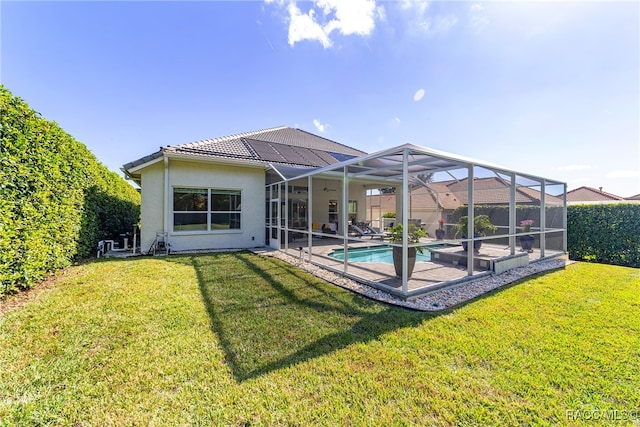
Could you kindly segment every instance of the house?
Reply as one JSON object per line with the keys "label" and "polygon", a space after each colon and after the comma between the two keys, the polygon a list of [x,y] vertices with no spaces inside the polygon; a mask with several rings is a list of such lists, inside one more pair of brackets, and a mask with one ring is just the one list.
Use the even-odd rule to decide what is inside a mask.
{"label": "house", "polygon": [[[468,204],[468,183],[466,177],[459,180],[447,180],[439,182],[428,182],[411,190],[410,197],[410,207],[411,217],[420,219],[423,224],[427,224],[427,231],[430,235],[434,235],[440,218],[444,218],[448,223],[452,213],[457,209]],[[479,205],[508,205],[510,198],[510,183],[503,179],[494,176],[474,178],[474,204]],[[367,196],[367,211],[373,214],[366,219],[377,225],[382,215],[388,212],[396,212],[396,196],[392,192],[387,194],[371,195]],[[518,185],[515,189],[515,200],[518,205],[525,206],[536,206],[541,204],[542,195],[539,189]],[[546,193],[545,204],[558,206],[562,205],[562,199]]]}
{"label": "house", "polygon": [[[326,166],[366,154],[361,151],[302,130],[286,127],[271,128],[173,146],[162,147],[159,151],[124,165],[123,172],[141,187],[141,249],[146,251],[153,245],[157,232],[168,232],[171,249],[175,251],[218,248],[247,248],[265,245],[265,186],[270,174],[289,174]],[[291,209],[291,226],[299,227],[307,224],[299,218],[304,211],[305,189],[301,188],[291,190],[297,201]],[[327,212],[317,215],[324,222],[337,222],[336,213],[329,214],[329,200],[335,200],[327,179],[319,197],[327,200]]]}
{"label": "house", "polygon": [[567,200],[569,204],[589,204],[610,203],[633,202],[640,199],[639,195],[625,198],[603,191],[602,186],[598,189],[585,186],[580,187],[567,192]]}
{"label": "house", "polygon": [[[154,153],[124,165],[123,172],[141,186],[141,250],[146,253],[160,237],[175,251],[261,247],[266,245],[359,280],[404,298],[411,298],[447,283],[459,283],[475,275],[501,271],[566,253],[566,207],[564,203],[565,183],[512,170],[480,161],[408,143],[370,154],[305,131],[288,127],[278,127],[161,148]],[[408,230],[411,219],[422,210],[450,211],[466,204],[467,229],[473,231],[475,208],[478,203],[502,203],[501,216],[495,218],[496,235],[484,236],[473,233],[431,246],[431,241],[409,241],[406,234],[397,242],[355,233],[351,225],[373,217],[373,204],[366,201],[388,197],[383,191],[395,187],[394,200],[397,224]],[[536,235],[535,252],[517,252],[516,243],[521,233],[517,225],[533,209],[540,221],[526,233]],[[381,250],[386,254],[401,248],[400,269],[386,261],[361,261],[349,254],[354,249]],[[413,278],[408,270],[410,249],[418,246],[432,248],[433,258],[420,264]],[[462,250],[461,242],[472,248],[484,241],[484,253]],[[532,206],[522,210],[519,205],[530,202]],[[439,217],[432,214],[433,223],[432,227]]]}

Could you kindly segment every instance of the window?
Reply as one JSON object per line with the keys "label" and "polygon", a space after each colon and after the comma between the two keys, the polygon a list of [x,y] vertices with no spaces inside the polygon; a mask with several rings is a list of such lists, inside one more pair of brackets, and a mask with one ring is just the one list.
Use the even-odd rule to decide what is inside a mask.
{"label": "window", "polygon": [[348,211],[349,221],[351,221],[354,225],[357,220],[357,212],[358,214],[357,205],[357,200],[349,200],[348,203]]}
{"label": "window", "polygon": [[211,230],[226,229],[240,229],[241,221],[241,195],[240,191],[230,190],[218,190],[210,189],[211,197]]}
{"label": "window", "polygon": [[338,204],[337,200],[329,200],[329,207],[328,209],[329,217],[328,219],[330,223],[337,223],[339,215],[338,210]]}
{"label": "window", "polygon": [[209,231],[235,229],[241,229],[241,191],[237,190],[206,189],[198,188],[174,188],[173,199],[174,231]]}

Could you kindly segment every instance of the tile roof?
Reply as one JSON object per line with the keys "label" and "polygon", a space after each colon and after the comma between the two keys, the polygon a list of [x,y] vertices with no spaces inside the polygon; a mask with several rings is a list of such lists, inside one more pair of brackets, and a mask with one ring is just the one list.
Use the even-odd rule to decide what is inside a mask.
{"label": "tile roof", "polygon": [[567,192],[567,202],[593,202],[620,201],[625,199],[621,197],[610,193],[605,192],[600,189],[591,188],[589,187],[583,186]]}
{"label": "tile roof", "polygon": [[238,134],[163,148],[163,152],[187,154],[199,156],[225,158],[234,158],[266,163],[274,163],[292,166],[319,167],[337,163],[346,157],[358,157],[367,153],[302,130],[288,127],[278,127],[274,128]]}
{"label": "tile roof", "polygon": [[[493,204],[508,203],[510,198],[510,189],[508,184],[496,177],[478,178],[474,180],[474,204],[478,205],[483,204]],[[541,195],[539,191],[534,189],[522,186],[516,187],[516,203],[523,204],[534,204],[540,202]],[[450,181],[446,182],[447,187],[458,196],[462,204],[468,203],[467,191],[468,187],[467,178],[456,181]],[[548,204],[562,204],[562,199],[556,196],[546,194],[545,201]]]}
{"label": "tile roof", "polygon": [[265,164],[271,163],[297,167],[321,167],[340,162],[346,158],[359,157],[367,153],[314,134],[298,129],[282,126],[272,128],[248,132],[172,146],[163,147],[157,152],[124,165],[124,169],[127,170],[155,159],[165,154],[178,154],[206,159],[235,159]]}
{"label": "tile roof", "polygon": [[[430,191],[423,187],[412,190],[412,195],[419,196],[412,200],[412,208],[417,209],[435,208],[437,201],[441,209],[453,210],[468,203],[467,190],[467,179],[456,180],[429,183],[429,188],[438,193],[437,197]],[[474,201],[475,205],[494,204],[508,204],[510,196],[509,186],[500,179],[493,177],[489,178],[476,178],[474,182]],[[534,189],[520,186],[516,190],[516,204],[540,204],[540,192]],[[380,205],[384,211],[395,211],[395,194],[383,194],[378,200],[378,196],[370,196],[371,201],[366,202],[376,205]],[[545,199],[546,204],[562,205],[562,198],[546,194]]]}

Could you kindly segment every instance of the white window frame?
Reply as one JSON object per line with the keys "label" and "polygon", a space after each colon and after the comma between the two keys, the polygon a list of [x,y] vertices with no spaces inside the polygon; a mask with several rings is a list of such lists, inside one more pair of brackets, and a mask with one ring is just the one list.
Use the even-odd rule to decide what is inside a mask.
{"label": "white window frame", "polygon": [[[171,196],[171,226],[172,234],[218,234],[241,233],[243,229],[242,189],[232,188],[206,187],[201,187],[176,185],[172,187]],[[176,189],[197,190],[207,190],[207,209],[204,211],[176,211],[174,201]],[[212,202],[212,194],[216,194],[216,192],[237,192],[241,199],[239,211],[213,211],[211,206]],[[175,230],[175,214],[187,214],[189,213],[206,213],[206,229],[194,230]],[[211,223],[212,215],[218,213],[230,213],[239,214],[240,220],[240,228],[211,229]]]}

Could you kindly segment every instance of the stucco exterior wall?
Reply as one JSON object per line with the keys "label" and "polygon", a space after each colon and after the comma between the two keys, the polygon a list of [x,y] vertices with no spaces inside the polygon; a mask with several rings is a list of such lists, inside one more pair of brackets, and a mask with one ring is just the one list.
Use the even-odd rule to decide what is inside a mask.
{"label": "stucco exterior wall", "polygon": [[[344,210],[348,208],[343,205],[343,189],[342,182],[336,180],[314,179],[313,184],[313,199],[312,222],[320,226],[329,222],[329,200],[337,200],[338,206],[338,213],[339,233],[344,233],[344,225],[342,219]],[[364,221],[366,217],[366,193],[361,183],[353,182],[349,184],[348,200],[353,200],[357,201],[357,221]],[[335,189],[335,191],[324,191],[325,184],[328,189]]]}
{"label": "stucco exterior wall", "polygon": [[143,253],[147,252],[153,243],[156,231],[163,231],[164,187],[164,166],[163,162],[158,162],[144,169],[141,174],[141,227],[140,229],[141,249]]}
{"label": "stucco exterior wall", "polygon": [[[141,217],[142,221],[141,238],[143,252],[147,251],[154,241],[157,232],[166,230],[169,234],[169,241],[172,251],[199,249],[210,249],[245,248],[263,246],[265,242],[265,197],[264,170],[259,168],[192,162],[170,159],[168,170],[169,189],[168,200],[169,213],[165,216],[164,212],[165,200],[165,174],[163,162],[156,163],[141,171],[142,185],[142,194]],[[242,190],[241,214],[241,229],[206,231],[173,231],[173,187],[191,187]]]}

